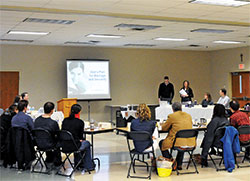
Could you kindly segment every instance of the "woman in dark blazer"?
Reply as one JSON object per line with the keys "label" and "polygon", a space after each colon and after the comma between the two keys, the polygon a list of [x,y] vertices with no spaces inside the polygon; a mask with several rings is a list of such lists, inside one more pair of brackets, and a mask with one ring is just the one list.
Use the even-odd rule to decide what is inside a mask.
{"label": "woman in dark blazer", "polygon": [[189,87],[189,83],[190,84],[188,80],[185,80],[183,83],[183,87],[180,89],[183,89],[186,93],[186,95],[182,95],[181,93],[180,97],[181,95],[181,101],[182,103],[186,103],[191,101],[192,103],[192,99],[194,96],[192,89]]}
{"label": "woman in dark blazer", "polygon": [[[138,118],[133,120],[132,119],[131,126],[131,131],[146,131],[152,136],[155,129],[155,125],[156,125],[155,121],[150,120],[151,118],[151,112],[149,108],[146,104],[140,104],[137,110],[137,114]],[[152,143],[148,141],[144,141],[146,142],[134,142],[134,145],[137,151],[142,152],[149,147],[150,147]]]}
{"label": "woman in dark blazer", "polygon": [[212,148],[212,145],[216,145],[216,144],[218,140],[214,140],[215,136],[215,131],[219,128],[230,124],[226,117],[225,111],[225,107],[221,104],[216,104],[218,105],[215,105],[213,112],[212,120],[210,122],[207,127],[207,131],[201,145],[202,149],[201,158],[202,156],[202,165],[206,167],[208,166],[207,159],[208,153],[210,148]]}
{"label": "woman in dark blazer", "polygon": [[206,92],[204,96],[204,98],[201,104],[203,107],[207,107],[209,105],[213,105],[213,103],[212,98],[210,93]]}

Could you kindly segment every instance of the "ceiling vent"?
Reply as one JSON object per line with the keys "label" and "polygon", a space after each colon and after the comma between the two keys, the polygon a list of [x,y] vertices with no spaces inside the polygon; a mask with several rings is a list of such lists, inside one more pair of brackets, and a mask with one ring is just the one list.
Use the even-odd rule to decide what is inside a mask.
{"label": "ceiling vent", "polygon": [[125,28],[136,31],[141,31],[150,30],[158,28],[162,27],[161,26],[147,25],[130,24],[129,24],[119,24],[113,27],[119,28],[123,28],[125,29]]}
{"label": "ceiling vent", "polygon": [[75,22],[76,21],[70,20],[62,20],[52,19],[48,19],[32,18],[27,18],[22,21],[24,22],[28,22],[39,23],[43,23],[56,24],[60,24],[69,25]]}
{"label": "ceiling vent", "polygon": [[194,44],[190,44],[189,47],[201,47],[201,45]]}
{"label": "ceiling vent", "polygon": [[195,32],[206,33],[216,33],[221,34],[226,33],[233,32],[233,30],[229,30],[217,29],[211,29],[199,28],[201,29],[197,29],[191,30],[191,32]]}
{"label": "ceiling vent", "polygon": [[63,44],[71,44],[84,45],[94,45],[100,42],[101,41],[91,41],[93,40],[86,42],[82,42],[76,41],[78,42],[68,41]]}
{"label": "ceiling vent", "polygon": [[126,44],[123,46],[130,46],[143,47],[152,47],[156,45],[151,44]]}
{"label": "ceiling vent", "polygon": [[31,43],[35,40],[29,40],[15,39],[0,39],[0,41],[9,42],[16,42],[27,43]]}

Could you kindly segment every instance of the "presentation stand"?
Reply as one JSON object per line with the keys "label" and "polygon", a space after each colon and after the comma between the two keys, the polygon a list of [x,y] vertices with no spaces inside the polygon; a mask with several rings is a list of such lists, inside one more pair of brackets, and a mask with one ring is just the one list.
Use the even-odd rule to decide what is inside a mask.
{"label": "presentation stand", "polygon": [[62,111],[64,115],[64,118],[69,117],[71,109],[71,107],[73,104],[77,104],[77,99],[75,98],[64,98],[57,101],[57,111]]}

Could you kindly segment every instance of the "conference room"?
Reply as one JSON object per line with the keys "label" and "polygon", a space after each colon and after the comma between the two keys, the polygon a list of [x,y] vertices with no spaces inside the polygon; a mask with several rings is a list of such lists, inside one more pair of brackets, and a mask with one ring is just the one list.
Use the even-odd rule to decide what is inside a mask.
{"label": "conference room", "polygon": [[[0,82],[1,134],[1,159],[0,180],[139,180],[133,176],[149,178],[153,180],[205,180],[209,179],[220,180],[248,180],[250,176],[249,167],[242,167],[237,165],[249,166],[249,160],[241,161],[245,158],[244,149],[237,153],[235,167],[230,174],[225,168],[225,161],[220,163],[222,156],[213,156],[215,164],[208,155],[207,161],[208,165],[202,165],[202,143],[208,131],[207,127],[213,119],[215,107],[220,104],[221,98],[228,97],[228,102],[224,106],[226,119],[230,124],[234,113],[232,104],[239,104],[239,112],[246,114],[249,121],[250,85],[250,44],[249,39],[250,13],[250,2],[242,0],[227,0],[223,1],[207,0],[158,0],[154,1],[122,0],[59,0],[33,0],[29,1],[2,0],[0,7]],[[90,154],[94,169],[72,169],[76,166],[73,153],[68,158],[61,146],[56,147],[63,163],[54,168],[44,166],[45,154],[41,157],[37,144],[33,147],[35,156],[29,168],[20,170],[17,164],[5,166],[3,160],[8,157],[2,154],[2,132],[2,117],[13,109],[21,111],[35,123],[38,118],[50,118],[58,123],[58,131],[67,130],[66,119],[74,113],[74,119],[81,119],[84,123],[80,140],[86,140],[89,153],[84,152],[85,156]],[[172,168],[173,160],[165,160],[162,148],[159,143],[170,135],[170,130],[164,130],[169,122],[169,116],[178,111],[190,115],[191,126],[184,129],[192,129],[197,136],[195,148],[192,152],[193,162],[190,158],[190,152],[184,154],[182,167]],[[131,128],[139,116],[155,123],[154,130],[151,134],[154,156],[151,154],[138,156],[136,163],[144,166],[148,164],[147,168],[134,166],[128,142],[133,149],[132,132]],[[159,169],[164,161],[172,165],[167,168],[163,166],[163,171]],[[165,95],[161,87],[168,86],[170,93]],[[10,108],[16,96],[20,98],[14,107]],[[173,150],[172,157],[176,159],[178,151]],[[170,173],[168,176],[161,175],[159,171]],[[33,139],[39,138],[32,129]],[[147,110],[147,114],[140,114],[143,109]],[[72,123],[68,130],[77,125]],[[217,171],[215,165],[223,170]],[[187,172],[196,172],[191,174],[181,174]],[[73,172],[70,176],[61,176]],[[204,100],[212,103],[203,104]],[[29,100],[27,106],[24,100]],[[14,120],[10,120],[10,127]]]}

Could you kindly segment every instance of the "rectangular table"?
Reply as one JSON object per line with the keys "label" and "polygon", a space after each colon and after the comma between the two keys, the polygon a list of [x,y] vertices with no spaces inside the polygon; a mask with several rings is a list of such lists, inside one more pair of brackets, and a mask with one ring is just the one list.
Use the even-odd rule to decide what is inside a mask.
{"label": "rectangular table", "polygon": [[[213,110],[214,106],[209,106],[205,108],[199,105],[192,107],[191,108],[183,106],[182,107],[182,111],[187,113],[191,115],[192,119],[197,119],[204,118],[208,120],[210,120],[212,118]],[[156,115],[156,119],[159,119],[162,123],[162,121],[167,119],[168,115],[173,113],[171,105],[167,105],[169,106],[162,106],[158,107],[155,109]]]}
{"label": "rectangular table", "polygon": [[100,162],[99,158],[94,158],[94,135],[97,134],[105,133],[109,132],[113,132],[114,130],[114,128],[95,128],[94,130],[90,130],[90,128],[86,128],[84,131],[84,134],[88,134],[91,135],[91,148],[92,160],[97,160],[99,169],[100,167]]}

